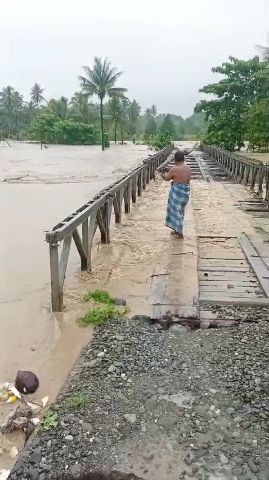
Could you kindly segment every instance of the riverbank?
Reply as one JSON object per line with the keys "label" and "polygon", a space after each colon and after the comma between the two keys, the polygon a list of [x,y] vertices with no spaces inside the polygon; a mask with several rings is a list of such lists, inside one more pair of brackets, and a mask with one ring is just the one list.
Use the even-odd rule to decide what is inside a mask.
{"label": "riverbank", "polygon": [[[50,479],[52,474],[69,471],[75,475],[83,469],[91,471],[117,471],[135,474],[143,479],[170,480],[195,478],[200,479],[264,479],[268,473],[268,404],[267,387],[268,345],[269,323],[261,320],[257,325],[243,324],[236,328],[209,331],[197,330],[192,333],[177,325],[167,330],[160,330],[158,325],[147,323],[145,316],[131,320],[114,320],[96,330],[93,341],[85,347],[62,396],[58,400],[54,408],[58,423],[54,429],[37,436],[20,459],[9,479]],[[261,316],[256,312],[258,321]]]}

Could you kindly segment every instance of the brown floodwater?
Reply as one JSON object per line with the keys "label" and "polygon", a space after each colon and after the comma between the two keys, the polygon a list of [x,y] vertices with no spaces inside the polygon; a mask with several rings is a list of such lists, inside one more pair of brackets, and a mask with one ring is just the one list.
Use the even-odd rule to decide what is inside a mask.
{"label": "brown floodwater", "polygon": [[[78,354],[81,347],[90,337],[91,330],[79,328],[75,321],[85,310],[85,305],[76,302],[77,296],[70,290],[68,298],[73,300],[72,308],[68,308],[64,314],[52,314],[50,308],[50,286],[48,246],[45,240],[45,231],[88,200],[101,189],[110,184],[138,165],[148,155],[147,146],[125,145],[114,145],[104,152],[97,146],[52,146],[42,151],[39,145],[13,142],[11,147],[0,146],[0,204],[1,226],[0,255],[0,382],[9,381],[13,383],[18,369],[28,369],[34,371],[40,377],[40,388],[38,392],[38,399],[47,394],[53,400]],[[79,286],[79,260],[73,248],[71,255],[67,274],[71,287],[74,275],[74,286]],[[0,468],[6,468],[14,461],[6,455],[0,455]],[[0,420],[4,412],[0,413]]]}

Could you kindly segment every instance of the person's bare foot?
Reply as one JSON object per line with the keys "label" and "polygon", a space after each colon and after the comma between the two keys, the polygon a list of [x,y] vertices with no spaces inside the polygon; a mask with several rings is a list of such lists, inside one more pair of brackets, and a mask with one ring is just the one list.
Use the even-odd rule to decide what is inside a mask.
{"label": "person's bare foot", "polygon": [[180,239],[184,239],[184,237],[182,233],[176,233],[175,237],[176,235],[176,238]]}

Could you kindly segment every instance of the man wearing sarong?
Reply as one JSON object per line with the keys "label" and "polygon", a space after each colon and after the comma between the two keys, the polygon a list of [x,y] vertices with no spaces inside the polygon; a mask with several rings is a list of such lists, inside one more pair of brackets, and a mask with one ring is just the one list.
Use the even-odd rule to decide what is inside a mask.
{"label": "man wearing sarong", "polygon": [[189,166],[185,162],[184,152],[177,150],[174,157],[175,161],[175,165],[166,173],[161,176],[167,181],[171,181],[171,186],[168,199],[166,219],[165,225],[173,230],[171,234],[175,235],[178,239],[183,239],[183,223],[185,211],[185,208],[189,200],[190,190],[191,171]]}

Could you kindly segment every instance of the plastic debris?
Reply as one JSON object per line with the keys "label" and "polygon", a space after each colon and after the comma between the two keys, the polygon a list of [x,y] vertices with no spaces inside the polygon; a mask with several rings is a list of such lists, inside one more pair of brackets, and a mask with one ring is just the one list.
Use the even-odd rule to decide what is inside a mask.
{"label": "plastic debris", "polygon": [[0,384],[0,404],[10,403],[14,403],[15,402],[19,399],[21,399],[21,396],[19,392],[14,385],[8,382],[6,382]]}
{"label": "plastic debris", "polygon": [[41,411],[42,408],[43,407],[38,404],[31,402],[27,402],[27,404],[34,412],[38,412]]}
{"label": "plastic debris", "polygon": [[45,408],[49,400],[49,397],[47,396],[43,398],[42,397],[41,401],[43,408]]}
{"label": "plastic debris", "polygon": [[34,393],[37,389],[39,386],[39,380],[37,376],[33,372],[29,371],[21,371],[19,370],[16,377],[15,384],[15,385],[17,389],[20,393],[27,394]]}
{"label": "plastic debris", "polygon": [[36,417],[37,418],[32,418],[31,421],[32,422],[34,426],[36,426],[40,423],[40,419]]}

